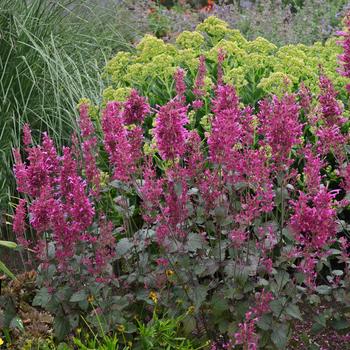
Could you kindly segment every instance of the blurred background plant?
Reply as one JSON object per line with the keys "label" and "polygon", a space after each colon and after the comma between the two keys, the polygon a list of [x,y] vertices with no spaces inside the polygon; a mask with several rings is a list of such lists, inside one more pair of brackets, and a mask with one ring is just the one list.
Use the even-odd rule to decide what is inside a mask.
{"label": "blurred background plant", "polygon": [[11,211],[10,203],[16,201],[12,171],[12,148],[18,146],[20,129],[24,122],[29,122],[33,127],[35,141],[42,131],[48,131],[58,144],[65,144],[75,126],[77,102],[83,95],[95,101],[101,94],[103,81],[100,77],[101,68],[110,54],[120,49],[130,50],[132,41],[136,38],[138,31],[130,17],[132,13],[125,7],[118,7],[115,2],[104,2],[103,6],[93,2],[84,0],[62,0],[57,1],[41,0],[26,1],[22,0],[3,0],[0,5],[0,116],[0,161],[1,165],[0,178],[0,222],[3,229]]}
{"label": "blurred background plant", "polygon": [[[162,6],[161,12],[163,16],[171,19],[171,31],[176,33],[186,30],[193,30],[196,25],[209,15],[214,15],[226,21],[233,28],[238,29],[250,40],[262,36],[268,40],[273,42],[278,46],[293,43],[311,44],[317,41],[324,41],[337,30],[346,11],[349,7],[349,0],[336,0],[332,1],[322,0],[243,0],[239,1],[231,0],[205,1],[173,1],[173,7]],[[190,11],[192,15],[188,16],[189,8],[194,8],[200,11]]]}

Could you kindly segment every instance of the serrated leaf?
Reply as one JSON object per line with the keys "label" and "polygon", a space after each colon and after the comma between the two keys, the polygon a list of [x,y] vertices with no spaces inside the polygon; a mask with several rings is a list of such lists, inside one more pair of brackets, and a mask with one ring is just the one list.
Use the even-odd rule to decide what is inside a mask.
{"label": "serrated leaf", "polygon": [[288,337],[289,329],[287,325],[283,324],[274,327],[274,329],[271,338],[271,339],[275,345],[278,349],[285,349],[288,341]]}
{"label": "serrated leaf", "polygon": [[350,322],[348,320],[344,319],[334,319],[336,320],[332,320],[331,325],[335,330],[339,331],[343,330],[348,329],[350,328]]}
{"label": "serrated leaf", "polygon": [[273,312],[275,316],[279,317],[283,309],[286,302],[286,300],[285,298],[282,298],[274,300],[269,303],[270,307]]}
{"label": "serrated leaf", "polygon": [[87,295],[85,291],[86,290],[81,290],[76,292],[71,296],[70,301],[71,302],[79,302],[83,301],[87,299]]}
{"label": "serrated leaf", "polygon": [[275,279],[275,280],[280,291],[281,290],[282,290],[284,286],[288,283],[289,279],[289,274],[285,271],[280,271],[276,274]]}
{"label": "serrated leaf", "polygon": [[187,246],[189,251],[193,252],[199,249],[203,249],[204,248],[204,244],[203,239],[199,234],[195,233],[191,232],[188,237]]}
{"label": "serrated leaf", "polygon": [[69,319],[65,317],[60,316],[56,316],[54,320],[53,326],[55,334],[58,339],[58,340],[62,340],[69,334],[70,330],[70,328]]}
{"label": "serrated leaf", "polygon": [[299,320],[303,321],[303,319],[300,311],[298,306],[294,304],[289,304],[286,308],[286,314],[287,314],[292,317]]}
{"label": "serrated leaf", "polygon": [[51,294],[49,293],[47,288],[44,287],[39,290],[35,296],[32,303],[33,306],[40,306],[44,308],[47,305],[51,298]]}
{"label": "serrated leaf", "polygon": [[330,293],[332,289],[330,286],[325,285],[321,285],[316,287],[316,290],[319,294],[326,295]]}
{"label": "serrated leaf", "polygon": [[122,257],[133,247],[133,243],[127,238],[123,238],[117,243],[116,247],[116,251],[117,255],[118,258]]}
{"label": "serrated leaf", "polygon": [[258,327],[263,330],[266,331],[270,329],[271,329],[272,319],[272,315],[271,313],[269,314],[264,314],[258,319],[257,324]]}

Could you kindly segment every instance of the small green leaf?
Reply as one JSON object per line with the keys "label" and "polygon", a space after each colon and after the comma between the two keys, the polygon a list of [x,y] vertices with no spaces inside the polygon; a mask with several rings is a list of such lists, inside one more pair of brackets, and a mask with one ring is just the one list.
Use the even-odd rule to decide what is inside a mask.
{"label": "small green leaf", "polygon": [[14,329],[14,328],[18,329],[23,332],[24,331],[24,327],[23,322],[18,316],[16,316],[11,320],[10,327],[10,328]]}
{"label": "small green leaf", "polygon": [[319,294],[326,295],[330,293],[332,289],[330,286],[325,285],[321,285],[317,287],[316,290]]}
{"label": "small green leaf", "polygon": [[337,276],[341,276],[345,273],[341,270],[333,270],[332,273],[333,275]]}

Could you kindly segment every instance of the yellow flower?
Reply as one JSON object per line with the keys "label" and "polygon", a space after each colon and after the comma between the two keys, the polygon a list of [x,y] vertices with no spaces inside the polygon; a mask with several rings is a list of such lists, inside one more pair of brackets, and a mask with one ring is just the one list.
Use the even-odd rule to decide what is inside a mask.
{"label": "yellow flower", "polygon": [[1,337],[0,339],[0,345],[3,345],[4,343],[3,339]]}
{"label": "yellow flower", "polygon": [[187,314],[193,314],[195,310],[195,308],[193,305],[189,307],[187,311]]}
{"label": "yellow flower", "polygon": [[172,276],[174,273],[174,271],[172,270],[166,270],[166,274],[168,278]]}
{"label": "yellow flower", "polygon": [[91,296],[88,296],[87,300],[89,303],[93,303],[94,301],[94,296],[90,295]]}
{"label": "yellow flower", "polygon": [[123,325],[118,325],[117,328],[118,331],[122,333],[126,332],[125,331],[125,326]]}
{"label": "yellow flower", "polygon": [[149,297],[156,305],[158,301],[158,297],[156,292],[152,291],[149,293]]}

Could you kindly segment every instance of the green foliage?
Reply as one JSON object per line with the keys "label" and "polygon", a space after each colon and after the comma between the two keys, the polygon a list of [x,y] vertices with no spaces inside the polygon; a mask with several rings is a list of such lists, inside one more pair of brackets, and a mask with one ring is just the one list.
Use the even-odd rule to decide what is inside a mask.
{"label": "green foliage", "polygon": [[[323,72],[332,79],[337,89],[341,90],[345,84],[345,78],[337,74],[337,57],[342,50],[336,43],[336,38],[330,38],[324,44],[317,42],[310,46],[300,44],[296,45],[289,45],[279,48],[265,39],[259,37],[252,41],[247,41],[239,31],[229,28],[227,23],[214,17],[210,17],[196,27],[196,32],[185,31],[178,36],[175,44],[168,44],[150,35],[146,35],[137,46],[134,54],[121,52],[108,62],[104,69],[112,84],[105,90],[104,101],[115,99],[119,94],[120,89],[136,88],[143,94],[149,97],[151,104],[160,104],[174,96],[173,73],[177,67],[182,67],[188,71],[187,78],[190,86],[194,80],[197,73],[199,55],[204,55],[207,60],[207,68],[209,72],[207,79],[207,89],[209,90],[215,82],[218,50],[222,49],[226,55],[223,65],[223,78],[226,83],[233,83],[238,91],[244,104],[254,104],[263,97],[269,94],[281,94],[287,91],[296,91],[302,80],[313,93],[318,93],[318,79],[321,66]],[[339,96],[345,100],[345,95]],[[192,100],[191,95],[187,97]]]}
{"label": "green foliage", "polygon": [[[0,273],[4,273],[5,274],[12,279],[14,279],[16,278],[14,274],[10,271],[4,263],[0,260]],[[17,244],[13,242],[0,240],[0,250],[2,246],[3,247],[11,249],[15,249],[17,246]]]}

